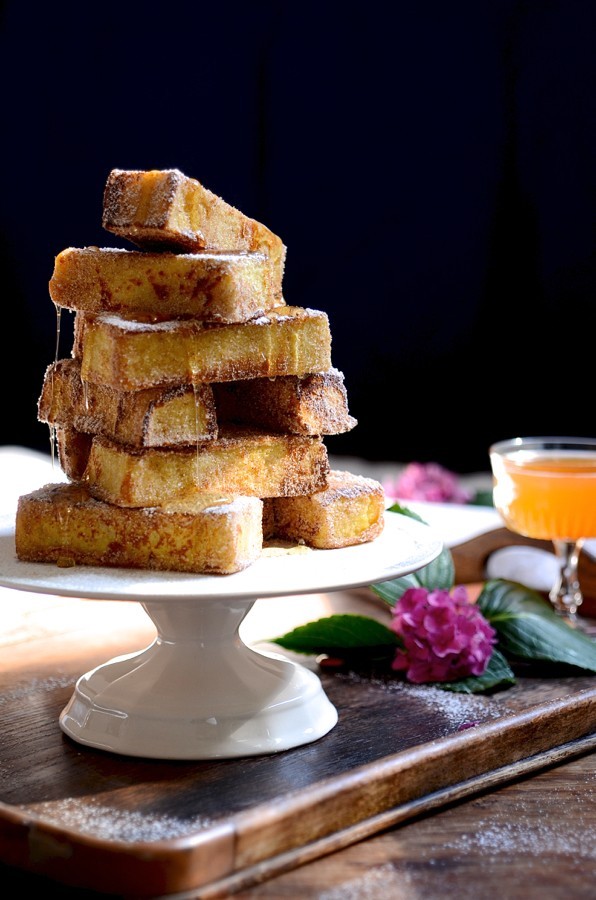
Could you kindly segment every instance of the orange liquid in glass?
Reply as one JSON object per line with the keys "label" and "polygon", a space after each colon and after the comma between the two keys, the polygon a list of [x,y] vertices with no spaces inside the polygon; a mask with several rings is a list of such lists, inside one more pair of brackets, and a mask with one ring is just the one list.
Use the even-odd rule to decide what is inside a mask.
{"label": "orange liquid in glass", "polygon": [[536,539],[574,541],[579,539],[596,537],[596,453],[564,453],[560,451],[541,451],[529,453],[514,453],[497,461],[494,470],[494,498],[495,506],[503,517],[509,529],[519,534]]}

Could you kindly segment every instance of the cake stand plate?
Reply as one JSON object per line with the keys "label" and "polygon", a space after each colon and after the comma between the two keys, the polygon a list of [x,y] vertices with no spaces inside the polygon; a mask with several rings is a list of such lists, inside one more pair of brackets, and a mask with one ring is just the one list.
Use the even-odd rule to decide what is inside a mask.
{"label": "cake stand plate", "polygon": [[242,572],[220,577],[95,567],[60,568],[48,563],[25,563],[16,559],[14,545],[14,516],[0,519],[0,585],[15,589],[91,599],[139,601],[157,629],[156,639],[141,651],[112,659],[81,676],[58,721],[63,732],[80,744],[130,756],[164,759],[215,759],[270,754],[312,742],[326,735],[337,723],[337,711],[329,701],[316,673],[278,654],[258,651],[243,643],[238,628],[257,599],[329,591],[360,587],[401,577],[427,565],[441,553],[442,543],[429,527],[409,517],[387,512],[384,531],[374,542],[335,550],[314,550],[300,546],[267,548],[259,560]]}

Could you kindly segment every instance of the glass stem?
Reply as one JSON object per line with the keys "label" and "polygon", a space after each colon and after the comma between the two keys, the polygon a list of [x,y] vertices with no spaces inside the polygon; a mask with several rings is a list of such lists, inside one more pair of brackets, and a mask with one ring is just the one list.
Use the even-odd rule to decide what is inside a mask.
{"label": "glass stem", "polygon": [[583,540],[572,542],[560,540],[554,540],[553,545],[559,564],[559,575],[557,581],[550,592],[550,600],[557,614],[573,619],[576,617],[577,611],[583,600],[578,577],[578,565],[579,557],[583,544]]}

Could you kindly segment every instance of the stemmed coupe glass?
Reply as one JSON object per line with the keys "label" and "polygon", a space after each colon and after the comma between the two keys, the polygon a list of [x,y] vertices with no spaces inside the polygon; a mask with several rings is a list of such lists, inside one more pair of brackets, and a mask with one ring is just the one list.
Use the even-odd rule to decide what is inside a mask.
{"label": "stemmed coupe glass", "polygon": [[559,575],[549,594],[555,612],[573,623],[577,623],[577,612],[583,600],[578,575],[578,560],[585,539],[596,538],[596,438],[546,436],[542,437],[518,437],[494,443],[488,450],[493,476],[493,501],[509,530],[526,537],[552,541],[559,566]]}

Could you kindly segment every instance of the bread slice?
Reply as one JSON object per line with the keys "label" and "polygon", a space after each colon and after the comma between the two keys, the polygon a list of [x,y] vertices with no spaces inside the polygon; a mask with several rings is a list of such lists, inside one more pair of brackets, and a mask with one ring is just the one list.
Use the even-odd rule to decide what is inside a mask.
{"label": "bread slice", "polygon": [[326,488],[308,496],[273,498],[264,500],[264,515],[263,526],[265,539],[280,539],[300,542],[317,549],[335,549],[373,541],[382,532],[384,525],[385,498],[382,486],[374,480],[345,471],[332,469],[328,474]]}
{"label": "bread slice", "polygon": [[270,309],[284,304],[281,277],[265,254],[239,252],[186,254],[158,253],[88,247],[65,249],[56,256],[49,288],[51,298],[58,307],[98,314],[106,312],[138,320],[161,321],[179,318],[195,318],[208,322],[243,322]]}
{"label": "bread slice", "polygon": [[348,412],[343,374],[337,370],[303,376],[283,376],[225,383],[186,385],[130,391],[122,391],[81,380],[80,360],[65,357],[47,366],[38,405],[38,420],[54,426],[70,427],[88,434],[100,434],[134,447],[191,445],[218,437],[218,423],[249,425],[270,431],[309,435],[339,434],[349,430],[358,423]]}
{"label": "bread slice", "polygon": [[166,508],[130,509],[106,504],[91,497],[86,486],[80,483],[49,484],[19,498],[15,526],[16,553],[20,560],[36,562],[53,562],[62,567],[78,565],[179,571],[203,574],[231,574],[250,566],[262,553],[262,502],[256,497],[231,497],[196,494],[183,505]]}
{"label": "bread slice", "polygon": [[305,375],[279,376],[275,378],[260,378],[213,384],[213,389],[218,421],[252,425],[273,431],[309,435],[331,435],[347,432],[357,425],[357,420],[349,414],[343,373],[333,368],[325,372]]}
{"label": "bread slice", "polygon": [[136,391],[119,391],[106,386],[81,381],[80,359],[66,358],[58,360],[47,367],[38,404],[38,419],[51,425],[69,427],[88,434],[101,434],[134,447],[191,444],[217,438],[216,411],[212,388],[207,384],[185,385]]}
{"label": "bread slice", "polygon": [[326,448],[320,437],[274,434],[250,429],[232,428],[221,429],[218,440],[199,444],[195,447],[132,449],[98,436],[93,439],[84,477],[93,496],[113,504],[135,507],[159,506],[186,499],[198,493],[223,493],[260,497],[310,494],[325,487],[329,465]]}
{"label": "bread slice", "polygon": [[243,324],[205,325],[194,320],[150,324],[127,321],[118,317],[104,315],[93,318],[77,312],[75,319],[74,357],[81,356],[81,376],[83,380],[106,385],[122,390],[137,390],[168,384],[227,381],[252,378],[324,372],[331,368],[331,339],[328,316],[320,311],[297,307],[283,306]]}
{"label": "bread slice", "polygon": [[78,431],[69,425],[63,426],[52,426],[52,437],[56,454],[61,468],[65,475],[72,481],[78,481],[83,480],[93,440],[93,434]]}
{"label": "bread slice", "polygon": [[188,177],[177,169],[161,170],[128,170],[114,169],[109,173],[104,190],[102,224],[106,230],[125,238],[146,250],[174,250],[194,253],[203,249],[234,250],[264,253],[271,260],[280,284],[283,277],[287,249],[280,238],[258,221],[252,219],[203,186],[198,180]]}

